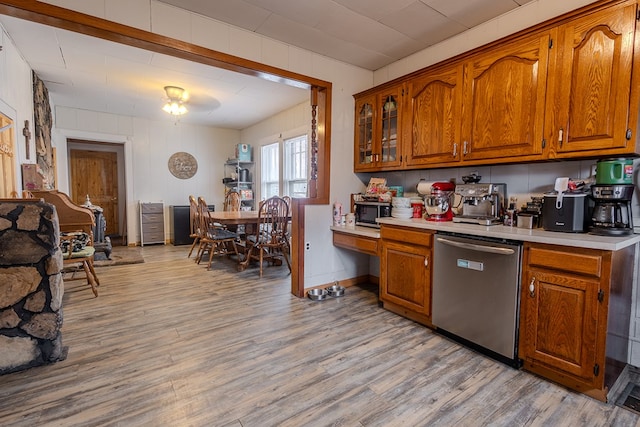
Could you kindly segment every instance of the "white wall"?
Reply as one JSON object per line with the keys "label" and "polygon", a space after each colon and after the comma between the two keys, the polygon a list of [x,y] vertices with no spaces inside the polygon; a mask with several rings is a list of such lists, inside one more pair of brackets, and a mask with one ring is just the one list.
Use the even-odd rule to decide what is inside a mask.
{"label": "white wall", "polygon": [[[188,195],[203,196],[209,205],[216,205],[216,210],[221,210],[224,199],[224,188],[222,181],[226,159],[234,156],[235,145],[240,142],[240,132],[235,130],[189,125],[179,122],[175,123],[169,116],[166,121],[154,121],[146,119],[113,115],[58,106],[55,110],[55,131],[52,138],[58,153],[58,171],[59,189],[68,193],[69,185],[67,149],[66,138],[75,138],[102,142],[123,143],[125,153],[125,162],[127,229],[129,243],[140,242],[138,201],[153,202],[162,201],[165,205],[165,239],[169,239],[171,228],[169,211],[171,205],[188,205]],[[193,155],[199,164],[197,172],[192,178],[184,180],[174,177],[168,169],[168,160],[172,154],[183,151]]]}
{"label": "white wall", "polygon": [[4,30],[3,26],[0,26],[0,64],[0,112],[13,120],[14,124],[14,158],[15,162],[17,190],[22,192],[22,182],[20,166],[23,163],[35,163],[35,142],[33,136],[30,140],[29,147],[30,156],[27,160],[25,140],[23,133],[25,120],[29,121],[29,130],[31,135],[35,135],[34,130],[32,84],[31,69]]}

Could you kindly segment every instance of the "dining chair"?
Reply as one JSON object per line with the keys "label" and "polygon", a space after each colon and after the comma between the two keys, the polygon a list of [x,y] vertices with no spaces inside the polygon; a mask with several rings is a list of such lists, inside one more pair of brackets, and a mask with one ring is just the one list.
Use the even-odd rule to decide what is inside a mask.
{"label": "dining chair", "polygon": [[239,258],[238,250],[236,245],[236,241],[238,234],[217,225],[215,223],[211,217],[208,206],[203,197],[198,197],[198,210],[199,224],[198,228],[199,240],[199,246],[198,253],[196,257],[196,263],[199,265],[205,253],[209,254],[207,270],[210,270],[214,255],[229,255],[234,254]]}
{"label": "dining chair", "polygon": [[263,275],[263,262],[268,261],[274,264],[282,257],[286,262],[291,273],[291,265],[289,259],[289,246],[287,232],[289,217],[289,208],[287,203],[281,197],[275,196],[260,202],[258,217],[258,224],[254,234],[247,236],[248,251],[247,255],[248,261],[255,259],[259,261],[260,277]]}
{"label": "dining chair", "polygon": [[193,242],[190,249],[188,255],[189,259],[194,249],[198,244],[200,240],[199,226],[198,203],[196,197],[192,195],[189,195],[190,211],[190,233],[189,237],[193,239]]}
{"label": "dining chair", "polygon": [[241,201],[240,194],[236,191],[231,190],[226,193],[223,208],[224,211],[239,211],[240,209]]}

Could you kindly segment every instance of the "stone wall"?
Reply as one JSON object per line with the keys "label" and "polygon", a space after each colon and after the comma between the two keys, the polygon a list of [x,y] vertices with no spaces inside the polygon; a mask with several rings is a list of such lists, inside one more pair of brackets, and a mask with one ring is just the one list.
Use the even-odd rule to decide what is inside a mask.
{"label": "stone wall", "polygon": [[40,365],[47,364],[62,360],[66,357],[66,349],[62,344],[61,328],[63,319],[62,304],[64,289],[62,277],[62,254],[59,248],[59,225],[56,211],[53,205],[35,200],[5,199],[0,202],[0,375]]}

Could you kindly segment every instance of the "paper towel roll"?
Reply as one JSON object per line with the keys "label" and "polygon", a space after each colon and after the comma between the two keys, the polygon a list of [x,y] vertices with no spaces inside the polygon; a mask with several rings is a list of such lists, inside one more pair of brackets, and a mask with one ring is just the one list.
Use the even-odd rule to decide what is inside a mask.
{"label": "paper towel roll", "polygon": [[422,195],[426,195],[431,194],[431,188],[434,182],[430,181],[428,181],[420,180],[416,187],[417,192]]}

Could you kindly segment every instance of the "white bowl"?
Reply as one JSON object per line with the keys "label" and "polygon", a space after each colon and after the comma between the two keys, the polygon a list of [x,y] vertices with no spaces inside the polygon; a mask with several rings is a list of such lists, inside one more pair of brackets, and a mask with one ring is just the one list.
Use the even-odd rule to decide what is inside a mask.
{"label": "white bowl", "polygon": [[410,207],[410,199],[405,197],[393,197],[392,200],[392,206],[395,207]]}

